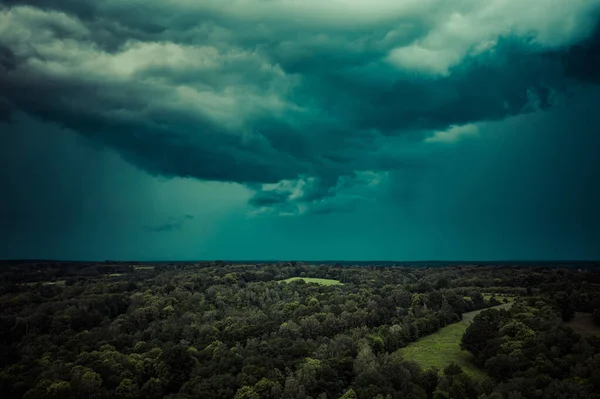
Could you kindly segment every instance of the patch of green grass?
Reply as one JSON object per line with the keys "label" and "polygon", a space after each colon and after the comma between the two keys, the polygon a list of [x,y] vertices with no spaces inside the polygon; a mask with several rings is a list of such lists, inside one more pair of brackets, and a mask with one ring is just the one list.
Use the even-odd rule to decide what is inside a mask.
{"label": "patch of green grass", "polygon": [[299,280],[303,280],[307,283],[315,283],[323,285],[342,285],[342,283],[338,280],[331,279],[313,278],[294,277],[279,281],[283,283],[288,283],[290,282]]}
{"label": "patch of green grass", "polygon": [[485,379],[485,373],[475,366],[471,360],[472,356],[469,352],[461,350],[459,344],[468,325],[467,323],[459,322],[445,327],[433,334],[425,337],[416,342],[411,344],[400,350],[403,356],[418,363],[421,367],[426,368],[437,367],[440,371],[453,362],[457,363],[461,367],[465,373],[478,380]]}
{"label": "patch of green grass", "polygon": [[514,298],[516,298],[512,295],[502,294],[498,294],[482,293],[484,300],[489,301],[489,300],[493,295],[498,301],[502,301],[505,297],[508,301],[514,301]]}
{"label": "patch of green grass", "polygon": [[48,281],[36,282],[32,282],[26,283],[27,285],[32,286],[37,284],[48,285],[58,285],[63,286],[66,284],[66,280],[58,280],[56,281]]}
{"label": "patch of green grass", "polygon": [[154,270],[154,266],[134,266],[134,270]]}
{"label": "patch of green grass", "polygon": [[64,285],[66,284],[66,280],[56,280],[58,281],[53,281],[45,282],[42,284],[47,285]]}
{"label": "patch of green grass", "polygon": [[[472,363],[472,356],[469,352],[461,350],[460,346],[460,342],[464,333],[470,322],[481,310],[477,311],[469,312],[463,314],[463,320],[457,323],[451,324],[428,336],[426,336],[402,349],[399,350],[405,358],[416,362],[423,368],[437,367],[441,371],[447,366],[453,362],[457,363],[463,370],[467,374],[477,380],[483,380],[487,375]],[[496,308],[507,308],[513,305],[510,303],[493,307]]]}
{"label": "patch of green grass", "polygon": [[107,275],[109,276],[107,277],[117,277],[125,275],[125,273],[112,273]]}

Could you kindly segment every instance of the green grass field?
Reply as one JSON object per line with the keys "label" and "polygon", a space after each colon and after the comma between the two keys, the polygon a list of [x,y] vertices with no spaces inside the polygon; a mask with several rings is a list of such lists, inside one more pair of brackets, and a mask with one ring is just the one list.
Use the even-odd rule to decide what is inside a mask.
{"label": "green grass field", "polygon": [[58,285],[63,286],[66,284],[66,280],[59,280],[55,281],[51,281],[35,282],[23,283],[30,286],[32,286],[37,284],[48,285]]}
{"label": "green grass field", "polygon": [[288,283],[294,281],[300,280],[304,280],[307,283],[315,283],[323,285],[342,285],[342,283],[338,280],[329,279],[315,278],[314,278],[292,277],[284,280],[279,281],[283,283]]}
{"label": "green grass field", "polygon": [[489,301],[492,296],[495,296],[496,299],[501,302],[505,299],[506,299],[509,301],[513,301],[515,297],[514,295],[496,294],[483,293],[484,300]]}
{"label": "green grass field", "polygon": [[[425,337],[399,350],[406,359],[416,361],[421,367],[426,368],[437,367],[440,371],[448,365],[453,362],[457,363],[466,373],[475,379],[480,380],[485,378],[486,374],[471,363],[472,355],[466,351],[460,350],[460,342],[464,333],[470,322],[481,310],[465,313],[463,313],[463,321],[446,326],[435,333]],[[510,307],[512,303],[495,306],[494,308],[505,308]]]}

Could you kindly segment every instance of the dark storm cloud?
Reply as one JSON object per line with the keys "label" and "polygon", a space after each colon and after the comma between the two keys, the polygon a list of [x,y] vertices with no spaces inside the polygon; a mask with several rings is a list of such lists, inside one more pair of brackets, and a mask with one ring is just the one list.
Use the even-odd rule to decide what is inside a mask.
{"label": "dark storm cloud", "polygon": [[565,70],[567,76],[572,77],[578,80],[596,83],[600,83],[600,25],[597,25],[593,34],[587,39],[577,44],[572,46],[566,50],[566,55],[561,57]]}
{"label": "dark storm cloud", "polygon": [[3,123],[10,122],[12,114],[12,109],[11,105],[6,98],[0,97],[0,123]]}
{"label": "dark storm cloud", "polygon": [[[506,2],[502,7],[465,0],[452,5],[438,1],[332,3],[326,7],[318,2],[254,1],[226,5],[222,2],[58,1],[9,1],[0,8],[0,100],[0,117],[6,119],[12,107],[76,131],[98,143],[116,149],[126,159],[153,174],[242,183],[257,191],[249,203],[257,207],[275,207],[282,213],[328,212],[336,207],[346,208],[362,196],[357,192],[378,185],[388,172],[418,166],[407,152],[388,150],[393,137],[415,134],[425,136],[460,125],[500,119],[552,106],[554,98],[570,84],[570,79],[596,82],[598,35],[592,33],[599,2],[572,1],[570,10],[561,10],[557,2],[540,16],[536,7],[522,12],[517,1]],[[576,29],[560,25],[565,14],[575,22]],[[160,228],[178,225],[169,222]]]}
{"label": "dark storm cloud", "polygon": [[291,194],[291,191],[276,191],[259,191],[249,200],[249,204],[256,206],[270,206],[287,202],[288,199]]}
{"label": "dark storm cloud", "polygon": [[17,67],[17,62],[16,58],[14,54],[10,48],[6,46],[0,46],[0,69],[7,71],[13,70]]}
{"label": "dark storm cloud", "polygon": [[171,217],[162,223],[154,226],[146,226],[145,229],[151,232],[155,232],[159,233],[164,232],[170,232],[176,230],[180,230],[183,226],[186,221],[195,219],[193,215],[186,214],[178,217]]}

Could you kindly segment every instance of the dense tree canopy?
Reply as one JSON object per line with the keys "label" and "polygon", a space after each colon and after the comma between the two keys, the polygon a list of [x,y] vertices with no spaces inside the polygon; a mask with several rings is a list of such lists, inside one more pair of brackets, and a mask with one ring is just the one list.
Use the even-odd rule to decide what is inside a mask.
{"label": "dense tree canopy", "polygon": [[[219,262],[189,264],[59,263],[55,261],[2,265],[0,296],[0,390],[5,398],[234,398],[238,399],[441,398],[594,398],[600,390],[600,337],[576,333],[563,323],[579,311],[597,316],[600,309],[600,274],[591,269],[583,272],[568,268],[500,266],[455,266],[428,268],[314,265],[291,263],[248,265]],[[397,350],[462,318],[462,313],[496,305],[507,299],[505,294],[517,299],[509,310],[486,309],[472,321],[461,342],[462,348],[472,353],[476,364],[490,376],[486,381],[474,380],[453,363],[442,370],[423,370]],[[302,280],[281,283],[292,276],[340,280],[340,285],[312,284]]]}

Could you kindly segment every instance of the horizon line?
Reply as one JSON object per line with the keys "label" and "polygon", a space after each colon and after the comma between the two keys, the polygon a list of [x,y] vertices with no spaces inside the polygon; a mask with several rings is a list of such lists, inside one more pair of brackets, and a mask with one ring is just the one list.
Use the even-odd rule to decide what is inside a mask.
{"label": "horizon line", "polygon": [[460,259],[454,260],[448,259],[408,260],[352,260],[330,259],[317,259],[313,260],[299,259],[227,259],[223,258],[209,259],[185,259],[181,260],[171,259],[145,259],[141,260],[131,259],[105,259],[101,260],[87,259],[25,258],[0,258],[0,262],[14,262],[18,261],[25,262],[68,262],[93,263],[120,262],[118,263],[133,262],[172,263],[190,263],[213,262],[233,262],[237,263],[244,262],[271,263],[290,262],[313,263],[323,262],[328,263],[349,263],[353,262],[360,263],[461,263],[465,262],[474,263],[506,263],[517,262],[521,263],[526,262],[557,263],[571,262],[582,263],[589,263],[600,262],[600,259],[500,259],[492,260],[470,259]]}

